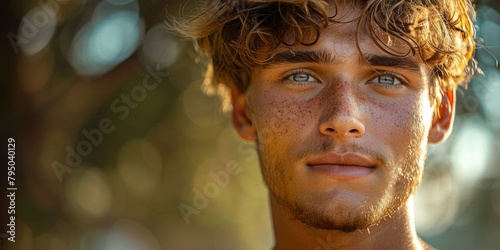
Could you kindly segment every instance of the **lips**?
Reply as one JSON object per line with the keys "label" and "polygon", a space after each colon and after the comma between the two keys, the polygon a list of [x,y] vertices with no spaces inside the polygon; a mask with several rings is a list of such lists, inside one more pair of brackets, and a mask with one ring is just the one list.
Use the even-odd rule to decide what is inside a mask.
{"label": "lips", "polygon": [[324,174],[339,179],[347,179],[358,178],[366,176],[372,173],[375,169],[376,162],[371,158],[360,154],[354,153],[346,153],[342,154],[332,153],[327,153],[312,158],[308,161],[307,165],[312,171]]}

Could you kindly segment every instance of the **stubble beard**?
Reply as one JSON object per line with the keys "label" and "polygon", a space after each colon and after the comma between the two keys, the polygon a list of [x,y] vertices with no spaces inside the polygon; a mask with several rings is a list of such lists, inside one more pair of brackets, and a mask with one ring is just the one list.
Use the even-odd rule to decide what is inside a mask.
{"label": "stubble beard", "polygon": [[422,178],[423,170],[423,166],[426,156],[426,150],[423,146],[421,138],[414,138],[408,145],[405,156],[398,164],[382,167],[397,167],[395,182],[389,184],[385,183],[387,191],[378,198],[376,202],[358,207],[353,207],[352,204],[332,204],[332,200],[334,200],[338,193],[326,193],[321,195],[321,197],[297,197],[290,193],[286,189],[293,180],[291,173],[286,171],[288,166],[270,152],[265,152],[269,147],[265,147],[257,141],[257,148],[263,176],[266,184],[273,199],[290,213],[293,218],[299,221],[308,227],[316,229],[342,231],[340,232],[349,233],[369,228],[378,224],[384,220],[393,216],[395,212],[405,205],[410,196],[414,193]]}

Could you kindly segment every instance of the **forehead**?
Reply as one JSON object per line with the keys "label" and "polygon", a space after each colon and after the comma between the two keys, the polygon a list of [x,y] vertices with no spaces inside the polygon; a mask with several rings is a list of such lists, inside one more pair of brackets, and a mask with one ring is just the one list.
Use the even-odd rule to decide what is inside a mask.
{"label": "forehead", "polygon": [[367,21],[367,15],[363,15],[362,9],[353,3],[333,4],[331,2],[327,9],[329,17],[332,17],[327,27],[319,30],[319,34],[305,30],[301,42],[296,42],[297,38],[297,31],[290,31],[285,34],[284,41],[289,41],[279,46],[274,52],[274,54],[289,50],[308,50],[321,48],[322,50],[333,54],[340,57],[352,56],[353,48],[362,57],[375,54],[384,54],[385,56],[402,57],[406,57],[416,61],[416,62],[423,63],[420,57],[413,52],[416,47],[400,39],[385,32],[379,27],[374,25]]}
{"label": "forehead", "polygon": [[[365,14],[359,5],[355,5],[354,1],[349,3],[335,4],[330,4],[327,9],[328,14],[331,18],[327,27],[319,30],[319,40],[329,35],[329,40],[342,41],[347,41],[346,45],[354,45],[358,44],[362,52],[367,49],[372,49],[373,45],[380,48],[383,51],[391,52],[399,56],[407,56],[411,50],[418,46],[409,44],[398,38],[389,34],[376,25],[368,21],[369,18],[366,12]],[[285,39],[292,39],[296,38],[296,31],[286,33]],[[315,39],[314,34],[310,34],[309,40]],[[302,44],[298,43],[296,47],[301,47]],[[282,48],[287,46],[281,46]]]}

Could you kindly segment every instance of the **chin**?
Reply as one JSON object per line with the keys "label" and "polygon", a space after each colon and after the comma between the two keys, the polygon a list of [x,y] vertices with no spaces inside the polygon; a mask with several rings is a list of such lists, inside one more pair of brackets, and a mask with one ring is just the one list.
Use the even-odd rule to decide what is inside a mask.
{"label": "chin", "polygon": [[345,233],[350,233],[366,229],[373,226],[377,225],[385,219],[394,215],[395,212],[404,204],[404,200],[394,199],[384,199],[385,197],[379,200],[375,200],[365,199],[370,196],[362,196],[366,198],[361,200],[361,196],[355,197],[359,199],[353,199],[352,195],[330,194],[326,196],[301,196],[307,198],[290,200],[291,196],[284,199],[275,198],[291,215],[296,220],[310,228],[324,230],[333,230]]}
{"label": "chin", "polygon": [[378,223],[369,209],[364,208],[363,206],[359,206],[352,204],[340,204],[330,205],[330,209],[325,209],[325,205],[319,204],[311,207],[305,208],[298,206],[292,211],[291,211],[294,218],[307,226],[311,228],[325,230],[334,230],[346,233],[354,232],[356,231],[365,229]]}

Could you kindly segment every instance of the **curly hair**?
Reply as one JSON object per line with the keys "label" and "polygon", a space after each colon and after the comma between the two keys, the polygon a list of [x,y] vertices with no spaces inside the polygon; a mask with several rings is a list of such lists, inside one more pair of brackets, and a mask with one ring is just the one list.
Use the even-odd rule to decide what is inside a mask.
{"label": "curly hair", "polygon": [[[335,21],[336,13],[330,16],[327,14],[328,2],[320,0],[281,0],[277,1],[255,0],[216,0],[208,3],[199,9],[195,15],[179,20],[172,19],[170,26],[183,36],[193,39],[199,52],[206,57],[207,66],[203,86],[205,91],[210,94],[216,93],[221,96],[224,110],[230,107],[228,87],[233,86],[243,93],[251,82],[251,68],[265,64],[278,46],[311,45],[317,41],[322,30]],[[351,5],[359,9],[361,13],[358,19],[358,33],[361,22],[366,24],[369,35],[375,44],[384,51],[392,55],[402,57],[412,54],[420,57],[432,70],[432,77],[429,83],[430,97],[435,108],[441,100],[442,93],[455,88],[461,84],[467,85],[476,69],[476,62],[473,57],[475,46],[475,31],[474,26],[475,12],[471,0],[337,0],[332,3],[335,11],[339,5]],[[377,29],[408,44],[408,53],[402,54],[392,49],[388,43],[378,36]],[[262,55],[270,55],[263,59]]]}

